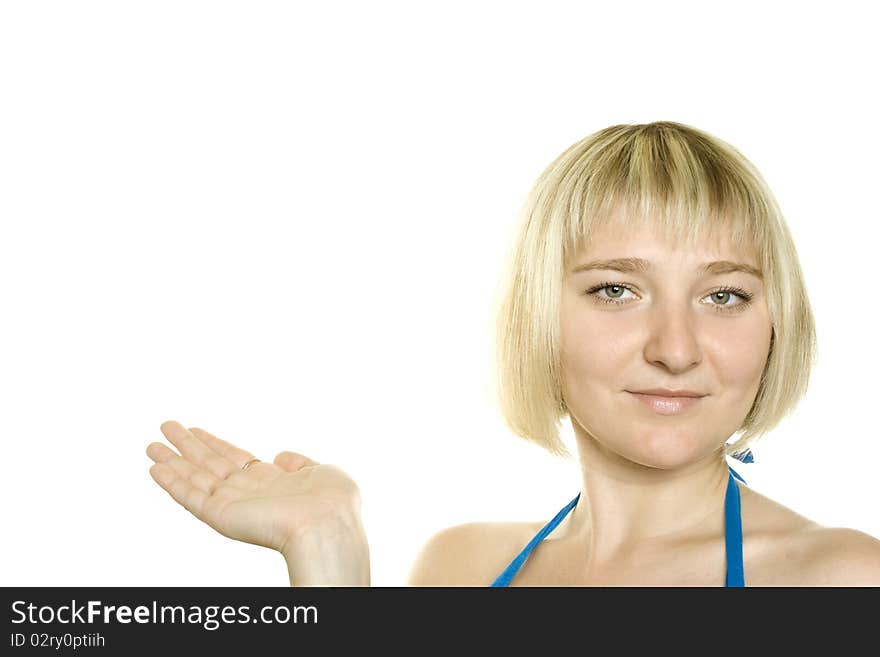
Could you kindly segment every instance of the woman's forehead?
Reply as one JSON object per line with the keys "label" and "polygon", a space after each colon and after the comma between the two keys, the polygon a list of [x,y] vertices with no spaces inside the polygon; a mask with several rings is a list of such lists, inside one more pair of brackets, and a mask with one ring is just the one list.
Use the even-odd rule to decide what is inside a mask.
{"label": "woman's forehead", "polygon": [[688,257],[704,259],[710,256],[727,259],[749,260],[750,264],[757,265],[755,249],[736,245],[723,229],[704,233],[696,237],[692,243],[677,240],[656,228],[648,226],[625,226],[606,224],[595,227],[587,239],[582,239],[577,243],[574,253],[575,259],[579,261],[588,258],[637,258],[645,260],[661,262],[668,259],[688,259]]}

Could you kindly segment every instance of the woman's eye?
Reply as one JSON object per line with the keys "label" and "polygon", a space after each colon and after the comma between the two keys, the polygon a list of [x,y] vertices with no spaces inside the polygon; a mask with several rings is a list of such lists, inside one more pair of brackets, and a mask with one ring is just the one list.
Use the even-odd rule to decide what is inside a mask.
{"label": "woman's eye", "polygon": [[708,295],[716,305],[725,306],[734,306],[739,304],[733,303],[728,303],[728,301],[735,300],[736,294],[730,290],[721,290]]}
{"label": "woman's eye", "polygon": [[608,284],[591,289],[590,293],[603,291],[607,291],[608,296],[604,297],[600,295],[595,297],[604,302],[608,302],[619,303],[619,299],[624,299],[624,293],[628,291],[632,294],[632,292],[628,287],[617,284]]}
{"label": "woman's eye", "polygon": [[[711,299],[712,305],[723,312],[728,312],[741,311],[748,307],[752,299],[752,294],[739,288],[733,288],[727,287],[722,289],[717,290],[706,297]],[[738,297],[739,302],[735,301]],[[734,301],[732,304],[728,302]]]}
{"label": "woman's eye", "polygon": [[[733,287],[725,287],[714,291],[704,298],[710,299],[710,304],[721,312],[732,312],[742,310],[748,306],[753,296],[744,290]],[[617,283],[604,283],[590,289],[585,292],[601,303],[620,305],[628,304],[626,292],[635,295],[629,286]],[[734,301],[739,298],[739,302]]]}

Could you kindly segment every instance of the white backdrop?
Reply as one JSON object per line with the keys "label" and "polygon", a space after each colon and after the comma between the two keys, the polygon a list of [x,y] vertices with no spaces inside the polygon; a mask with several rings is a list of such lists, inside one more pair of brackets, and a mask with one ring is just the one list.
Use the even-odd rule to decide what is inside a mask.
{"label": "white backdrop", "polygon": [[323,2],[6,2],[0,5],[0,285],[3,303],[0,346],[4,534],[0,584],[8,586],[288,585],[285,562],[275,551],[229,540],[195,519],[151,479],[145,449],[166,419],[204,428],[268,460],[285,448],[344,468],[362,487],[374,586],[401,586],[420,546],[437,529],[468,521],[550,519],[580,486],[577,468],[508,433],[489,396],[491,302],[517,209],[540,171],[568,145],[609,124],[672,120],[696,126],[732,143],[757,165],[775,192],[796,240],[818,324],[820,360],[807,397],[789,418],[755,448],[756,463],[732,465],[759,492],[824,525],[852,527],[880,538],[876,469],[880,454],[872,383],[878,370],[878,307],[873,298],[880,228],[877,205],[877,45],[865,5],[848,1],[825,7],[743,1],[722,9],[699,2]]}

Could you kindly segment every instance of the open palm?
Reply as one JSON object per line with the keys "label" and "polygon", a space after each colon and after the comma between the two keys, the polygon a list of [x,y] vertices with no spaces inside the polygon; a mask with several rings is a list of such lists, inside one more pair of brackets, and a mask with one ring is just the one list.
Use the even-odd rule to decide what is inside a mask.
{"label": "open palm", "polygon": [[244,470],[243,465],[254,460],[254,455],[199,428],[186,428],[176,421],[168,421],[159,426],[162,433],[181,453],[175,452],[162,443],[154,442],[148,445],[146,453],[155,462],[150,469],[151,477],[180,504],[199,519],[229,538],[267,547],[283,552],[289,542],[328,521],[360,512],[360,498],[357,484],[337,466],[319,463],[297,453],[285,451],[278,454],[273,463],[253,462]]}

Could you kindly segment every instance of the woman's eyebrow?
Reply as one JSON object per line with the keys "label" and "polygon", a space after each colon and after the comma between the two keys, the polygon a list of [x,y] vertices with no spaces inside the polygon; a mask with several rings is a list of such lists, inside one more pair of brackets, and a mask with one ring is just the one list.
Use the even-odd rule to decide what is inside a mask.
{"label": "woman's eyebrow", "polygon": [[[612,270],[627,273],[644,273],[652,270],[652,262],[639,258],[615,258],[613,259],[597,260],[576,266],[570,273],[593,270]],[[763,276],[761,270],[749,264],[725,260],[704,263],[696,268],[697,273],[722,274],[737,272],[749,274],[763,281]]]}

